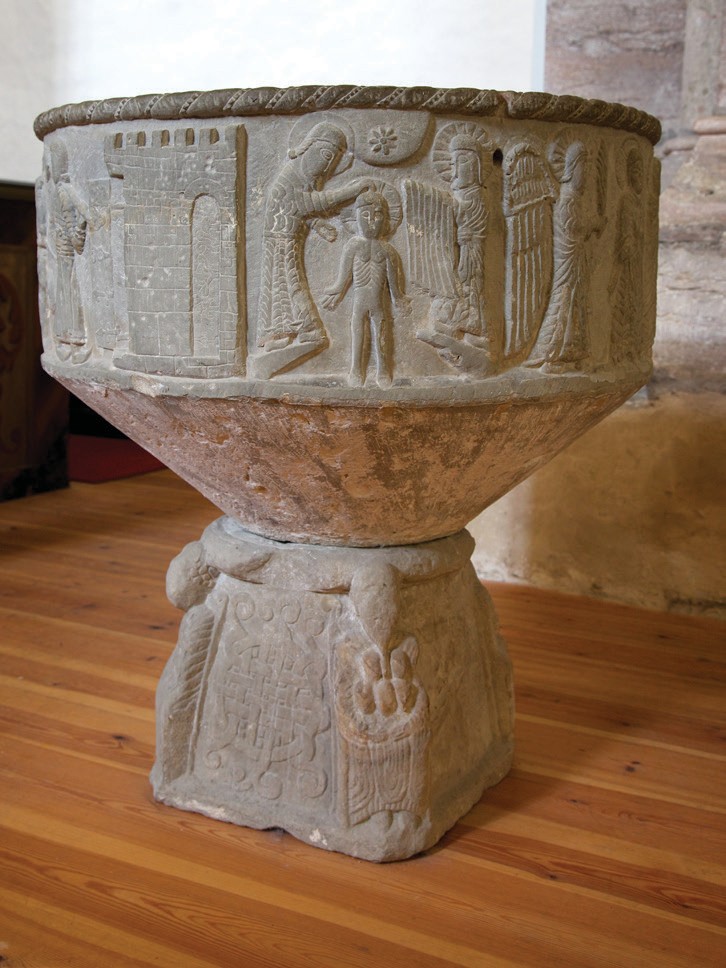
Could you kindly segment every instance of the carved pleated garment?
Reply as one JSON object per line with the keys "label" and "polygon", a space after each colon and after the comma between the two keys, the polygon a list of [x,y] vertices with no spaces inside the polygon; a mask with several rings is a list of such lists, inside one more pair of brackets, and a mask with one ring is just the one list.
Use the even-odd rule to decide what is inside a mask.
{"label": "carved pleated garment", "polygon": [[638,198],[631,192],[623,200],[619,211],[617,245],[609,288],[612,302],[611,359],[615,364],[634,360],[638,353],[637,334],[641,324],[643,273],[642,251],[643,243],[642,208]]}
{"label": "carved pleated garment", "polygon": [[262,346],[275,340],[294,339],[303,334],[325,337],[324,326],[310,292],[304,265],[304,246],[309,230],[308,217],[324,212],[326,208],[324,193],[305,190],[296,172],[288,164],[280,174],[273,187],[267,205],[263,246],[258,325],[258,344]]}
{"label": "carved pleated garment", "polygon": [[554,242],[554,280],[552,297],[532,361],[538,361],[568,364],[578,364],[588,356],[588,301],[587,284],[589,273],[588,225],[577,199],[570,191],[570,187],[567,182],[562,188],[555,225]]}
{"label": "carved pleated garment", "polygon": [[455,209],[457,240],[459,249],[458,272],[464,291],[465,305],[462,321],[460,327],[463,331],[479,337],[486,335],[487,323],[484,290],[484,276],[485,270],[484,247],[488,222],[488,217],[479,185],[474,188],[455,193]]}
{"label": "carved pleated garment", "polygon": [[57,186],[56,205],[54,215],[54,235],[56,259],[56,335],[59,341],[80,346],[86,342],[86,334],[76,269],[75,255],[83,251],[86,239],[86,223],[76,205],[72,194],[68,187],[62,183]]}

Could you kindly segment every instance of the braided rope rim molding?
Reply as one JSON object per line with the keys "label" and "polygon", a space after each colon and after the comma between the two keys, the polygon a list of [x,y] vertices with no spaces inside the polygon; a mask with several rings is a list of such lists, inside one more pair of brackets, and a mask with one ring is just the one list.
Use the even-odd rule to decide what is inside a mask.
{"label": "braided rope rim molding", "polygon": [[537,92],[503,92],[465,88],[439,89],[424,87],[369,87],[345,85],[280,88],[271,87],[144,95],[134,97],[90,101],[58,107],[43,113],[35,120],[34,129],[38,139],[61,127],[141,120],[172,120],[271,115],[294,115],[339,108],[382,108],[485,117],[499,117],[588,124],[618,129],[645,137],[655,145],[661,136],[661,123],[652,116],[633,107],[569,95],[555,95]]}

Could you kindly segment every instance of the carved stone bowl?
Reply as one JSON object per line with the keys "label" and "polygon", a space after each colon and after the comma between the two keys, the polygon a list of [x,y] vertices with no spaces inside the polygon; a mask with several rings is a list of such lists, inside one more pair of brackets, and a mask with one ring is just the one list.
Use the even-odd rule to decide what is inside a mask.
{"label": "carved stone bowl", "polygon": [[41,304],[46,369],[83,400],[151,451],[250,531],[276,540],[359,546],[402,545],[450,535],[637,390],[648,377],[654,325],[659,171],[651,147],[660,134],[657,121],[631,108],[570,97],[485,91],[338,87],[248,90],[140,97],[67,106],[41,115],[35,129],[45,143],[44,171],[38,185]]}

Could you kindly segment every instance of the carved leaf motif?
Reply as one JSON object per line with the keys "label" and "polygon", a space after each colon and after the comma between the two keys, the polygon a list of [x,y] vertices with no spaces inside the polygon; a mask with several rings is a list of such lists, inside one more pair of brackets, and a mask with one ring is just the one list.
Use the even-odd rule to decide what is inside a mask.
{"label": "carved leaf motif", "polygon": [[175,718],[196,708],[208,651],[214,625],[214,613],[205,605],[194,606],[183,619],[182,637],[185,645],[184,654],[184,667],[180,679],[180,690],[169,710],[169,715]]}
{"label": "carved leaf motif", "polygon": [[191,608],[183,618],[180,633],[180,646],[174,654],[164,675],[174,682],[173,697],[167,708],[159,712],[159,719],[164,721],[163,747],[159,759],[166,783],[190,771],[193,765],[200,711],[207,674],[213,659],[215,615],[204,603]]}

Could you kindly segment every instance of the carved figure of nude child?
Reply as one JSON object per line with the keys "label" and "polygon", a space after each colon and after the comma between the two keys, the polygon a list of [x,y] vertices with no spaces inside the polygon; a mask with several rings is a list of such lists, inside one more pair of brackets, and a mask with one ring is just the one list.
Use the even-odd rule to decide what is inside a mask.
{"label": "carved figure of nude child", "polygon": [[384,197],[379,191],[369,190],[359,195],[355,204],[355,220],[357,233],[346,243],[338,276],[334,284],[326,292],[321,301],[324,308],[333,309],[341,302],[352,282],[353,302],[351,322],[352,352],[350,378],[351,385],[361,386],[365,383],[372,349],[376,371],[376,379],[380,387],[391,386],[393,373],[393,317],[391,303],[403,314],[410,312],[410,303],[403,291],[403,274],[400,256],[391,243],[383,237],[389,232],[389,209]]}

